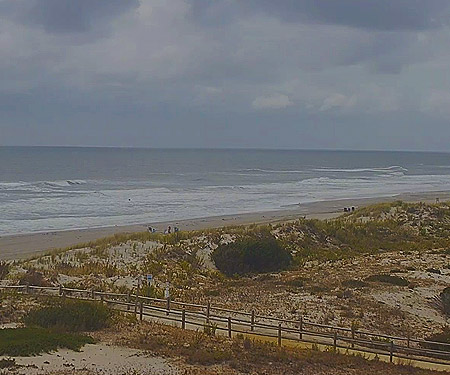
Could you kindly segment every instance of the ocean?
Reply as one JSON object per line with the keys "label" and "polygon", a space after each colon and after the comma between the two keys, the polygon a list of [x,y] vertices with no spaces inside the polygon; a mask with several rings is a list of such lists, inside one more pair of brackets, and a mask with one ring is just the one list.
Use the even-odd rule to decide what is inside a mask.
{"label": "ocean", "polygon": [[212,150],[46,147],[0,147],[0,235],[107,226],[137,224],[230,214],[292,208],[304,203],[347,198],[362,198],[392,196],[400,193],[450,190],[450,153],[402,152],[320,151],[276,150]]}

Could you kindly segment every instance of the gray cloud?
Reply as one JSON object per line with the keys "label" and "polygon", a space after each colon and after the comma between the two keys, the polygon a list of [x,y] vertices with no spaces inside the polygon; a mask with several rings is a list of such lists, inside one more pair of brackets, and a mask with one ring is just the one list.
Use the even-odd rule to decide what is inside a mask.
{"label": "gray cloud", "polygon": [[53,33],[81,33],[91,31],[103,26],[111,20],[125,12],[135,9],[139,6],[139,0],[31,0],[16,0],[13,2],[5,2],[0,3],[0,11],[7,12],[26,24],[41,26],[46,32]]}
{"label": "gray cloud", "polygon": [[[407,148],[409,141],[416,148],[443,148],[443,139],[450,139],[448,102],[450,82],[448,74],[450,37],[442,19],[448,12],[447,2],[434,0],[358,1],[314,1],[160,0],[0,0],[0,144],[87,144],[94,145],[220,147],[306,147]],[[442,135],[436,142],[415,140],[421,121]],[[388,142],[380,136],[380,127],[393,133]],[[415,133],[408,132],[408,124],[414,128]]]}
{"label": "gray cloud", "polygon": [[259,6],[266,12],[292,22],[299,21],[307,21],[348,26],[373,30],[424,30],[443,26],[443,22],[448,23],[449,9],[450,4],[445,0],[362,0],[341,0],[337,1],[321,0],[282,0],[278,1],[264,0],[254,0],[252,6]]}
{"label": "gray cloud", "polygon": [[448,24],[450,13],[450,3],[446,0],[341,0],[337,1],[323,0],[249,0],[245,1],[231,0],[224,1],[190,0],[192,5],[192,14],[195,19],[204,25],[210,25],[217,26],[242,16],[262,13],[268,16],[277,17],[285,21],[302,23],[307,22],[340,25],[371,30],[390,31],[414,31],[438,28]]}

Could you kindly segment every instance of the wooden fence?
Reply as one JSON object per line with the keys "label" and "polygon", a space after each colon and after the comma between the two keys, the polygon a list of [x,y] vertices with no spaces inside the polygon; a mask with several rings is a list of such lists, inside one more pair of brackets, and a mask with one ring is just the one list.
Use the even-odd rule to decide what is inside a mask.
{"label": "wooden fence", "polygon": [[410,337],[399,337],[370,332],[353,328],[346,328],[328,325],[313,323],[301,317],[297,320],[289,320],[257,314],[255,311],[249,312],[240,311],[214,306],[209,303],[206,305],[187,303],[165,299],[150,298],[133,294],[123,294],[59,287],[26,286],[1,286],[2,290],[14,290],[24,294],[56,296],[93,301],[101,301],[119,310],[134,314],[142,321],[145,316],[155,320],[176,322],[182,329],[200,327],[214,333],[220,330],[230,337],[238,333],[273,338],[280,347],[285,339],[294,342],[304,342],[327,346],[337,350],[362,352],[388,356],[391,363],[396,358],[435,363],[450,366],[450,344],[418,339]]}

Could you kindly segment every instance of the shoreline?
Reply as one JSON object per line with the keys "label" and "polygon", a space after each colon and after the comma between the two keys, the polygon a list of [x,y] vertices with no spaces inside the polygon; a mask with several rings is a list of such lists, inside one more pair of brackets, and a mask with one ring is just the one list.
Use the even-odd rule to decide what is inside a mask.
{"label": "shoreline", "polygon": [[182,230],[197,230],[237,225],[273,223],[293,220],[302,216],[311,219],[329,219],[342,215],[344,207],[354,206],[361,207],[373,204],[401,200],[407,202],[421,202],[434,203],[436,198],[444,201],[450,198],[450,191],[442,191],[440,192],[408,193],[395,195],[370,198],[344,199],[316,202],[299,205],[293,208],[259,212],[178,220],[167,222],[151,222],[142,224],[91,228],[10,235],[0,236],[0,260],[19,260],[43,253],[53,249],[69,247],[81,243],[88,242],[120,233],[129,233],[146,231],[149,225],[161,232],[169,225],[178,227]]}

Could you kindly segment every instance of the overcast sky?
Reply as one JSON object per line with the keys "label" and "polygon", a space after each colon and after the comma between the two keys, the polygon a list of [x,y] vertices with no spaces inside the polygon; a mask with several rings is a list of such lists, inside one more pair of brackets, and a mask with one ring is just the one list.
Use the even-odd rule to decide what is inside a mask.
{"label": "overcast sky", "polygon": [[0,145],[76,145],[162,147],[222,147],[437,150],[450,151],[450,0],[69,0],[0,0]]}

